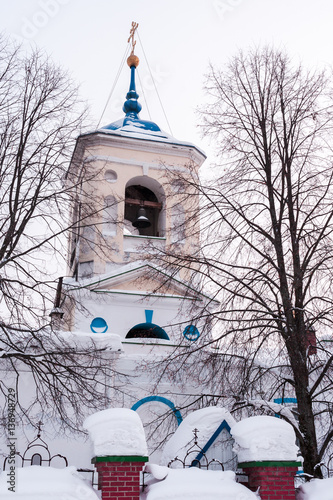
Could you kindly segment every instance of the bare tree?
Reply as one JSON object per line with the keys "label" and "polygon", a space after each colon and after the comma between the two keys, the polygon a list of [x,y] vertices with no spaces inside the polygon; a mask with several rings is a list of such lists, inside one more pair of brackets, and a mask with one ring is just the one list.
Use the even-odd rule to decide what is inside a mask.
{"label": "bare tree", "polygon": [[[178,253],[172,249],[158,256],[168,265],[196,269],[201,274],[203,287],[221,302],[214,314],[195,306],[192,321],[205,317],[214,323],[213,334],[203,332],[199,340],[183,351],[178,349],[169,359],[168,372],[173,365],[176,373],[181,364],[203,381],[212,398],[236,402],[239,408],[246,404],[252,405],[258,412],[279,413],[295,427],[304,461],[304,472],[321,475],[316,465],[332,450],[332,368],[333,354],[325,337],[332,338],[333,308],[332,278],[333,262],[332,120],[333,116],[331,80],[323,73],[310,73],[292,63],[284,53],[267,48],[235,56],[224,71],[210,70],[206,86],[209,102],[201,112],[204,134],[212,140],[221,160],[198,182],[196,175],[182,179],[201,197],[201,250],[191,254]],[[295,414],[272,401],[280,398],[280,404],[288,397],[297,399]],[[187,213],[187,221],[191,221],[195,214]]]}
{"label": "bare tree", "polygon": [[[56,414],[63,424],[76,429],[84,408],[103,408],[107,402],[113,356],[110,346],[99,346],[94,343],[61,335],[51,328],[49,314],[55,294],[56,284],[54,277],[58,262],[65,263],[66,232],[70,230],[77,233],[92,214],[86,206],[72,223],[70,212],[78,195],[82,190],[82,179],[90,180],[83,168],[74,168],[69,177],[68,170],[76,138],[81,129],[86,110],[78,95],[78,89],[63,70],[57,67],[44,55],[36,51],[26,54],[3,37],[0,40],[0,295],[0,367],[3,374],[0,381],[0,390],[6,397],[9,385],[18,391],[19,416],[30,419],[37,408]],[[30,400],[21,395],[20,381],[27,377],[32,383]]]}

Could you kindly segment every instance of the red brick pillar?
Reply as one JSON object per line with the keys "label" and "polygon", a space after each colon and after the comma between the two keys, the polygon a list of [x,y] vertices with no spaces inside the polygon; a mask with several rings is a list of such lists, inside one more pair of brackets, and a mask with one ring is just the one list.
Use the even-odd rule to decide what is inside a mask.
{"label": "red brick pillar", "polygon": [[239,463],[239,467],[243,469],[248,476],[248,486],[252,491],[256,491],[260,486],[260,494],[261,500],[295,500],[295,493],[294,478],[298,469],[301,464],[293,461],[289,462],[285,461],[264,461],[260,462],[247,462]]}
{"label": "red brick pillar", "polygon": [[142,471],[144,464],[148,461],[148,457],[140,456],[105,456],[101,457],[94,457],[91,462],[94,463],[98,473],[98,487],[102,493],[101,500],[139,500],[140,492],[140,472]]}

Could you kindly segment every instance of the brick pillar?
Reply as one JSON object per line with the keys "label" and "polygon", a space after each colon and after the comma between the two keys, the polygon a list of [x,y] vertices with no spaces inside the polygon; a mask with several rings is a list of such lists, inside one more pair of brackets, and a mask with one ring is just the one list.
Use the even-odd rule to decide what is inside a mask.
{"label": "brick pillar", "polygon": [[247,462],[239,463],[239,467],[243,469],[248,476],[248,486],[252,491],[256,491],[260,486],[260,494],[261,500],[295,500],[295,493],[294,478],[298,469],[301,464],[293,461],[289,462],[285,461],[264,461],[260,462]]}
{"label": "brick pillar", "polygon": [[94,457],[91,462],[94,463],[98,473],[98,487],[102,493],[101,500],[139,500],[140,492],[140,472],[142,471],[144,464],[148,461],[148,457],[140,456],[105,456],[101,457]]}

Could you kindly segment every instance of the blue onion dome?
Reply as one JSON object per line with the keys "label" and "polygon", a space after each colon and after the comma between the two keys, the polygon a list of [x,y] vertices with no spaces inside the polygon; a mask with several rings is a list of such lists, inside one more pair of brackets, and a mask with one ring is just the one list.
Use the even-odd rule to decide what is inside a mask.
{"label": "blue onion dome", "polygon": [[130,68],[131,74],[129,90],[126,95],[126,99],[123,106],[124,117],[98,129],[97,132],[105,134],[155,142],[160,142],[190,147],[198,151],[201,156],[205,158],[205,154],[193,144],[186,141],[179,141],[164,131],[154,122],[140,119],[139,114],[142,108],[141,104],[138,101],[139,96],[136,90],[135,77],[137,68],[139,64],[139,59],[135,54],[131,54],[127,59],[127,63]]}
{"label": "blue onion dome", "polygon": [[104,130],[144,134],[153,135],[167,139],[168,135],[160,129],[160,128],[155,122],[140,119],[139,114],[142,108],[141,104],[138,101],[139,96],[136,91],[135,76],[136,69],[139,64],[139,58],[133,54],[127,58],[127,63],[130,68],[131,72],[130,86],[123,106],[123,110],[125,114],[125,117],[101,128]]}

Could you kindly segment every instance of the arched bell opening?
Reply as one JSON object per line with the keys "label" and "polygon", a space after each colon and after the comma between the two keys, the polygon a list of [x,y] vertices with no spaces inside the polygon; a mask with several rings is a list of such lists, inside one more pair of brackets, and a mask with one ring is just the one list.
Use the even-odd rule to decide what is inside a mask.
{"label": "arched bell opening", "polygon": [[137,177],[128,182],[125,191],[125,203],[124,226],[129,233],[133,235],[153,236],[155,237],[164,236],[164,229],[162,205],[161,201],[164,197],[163,191],[160,185],[152,179],[145,177]]}

